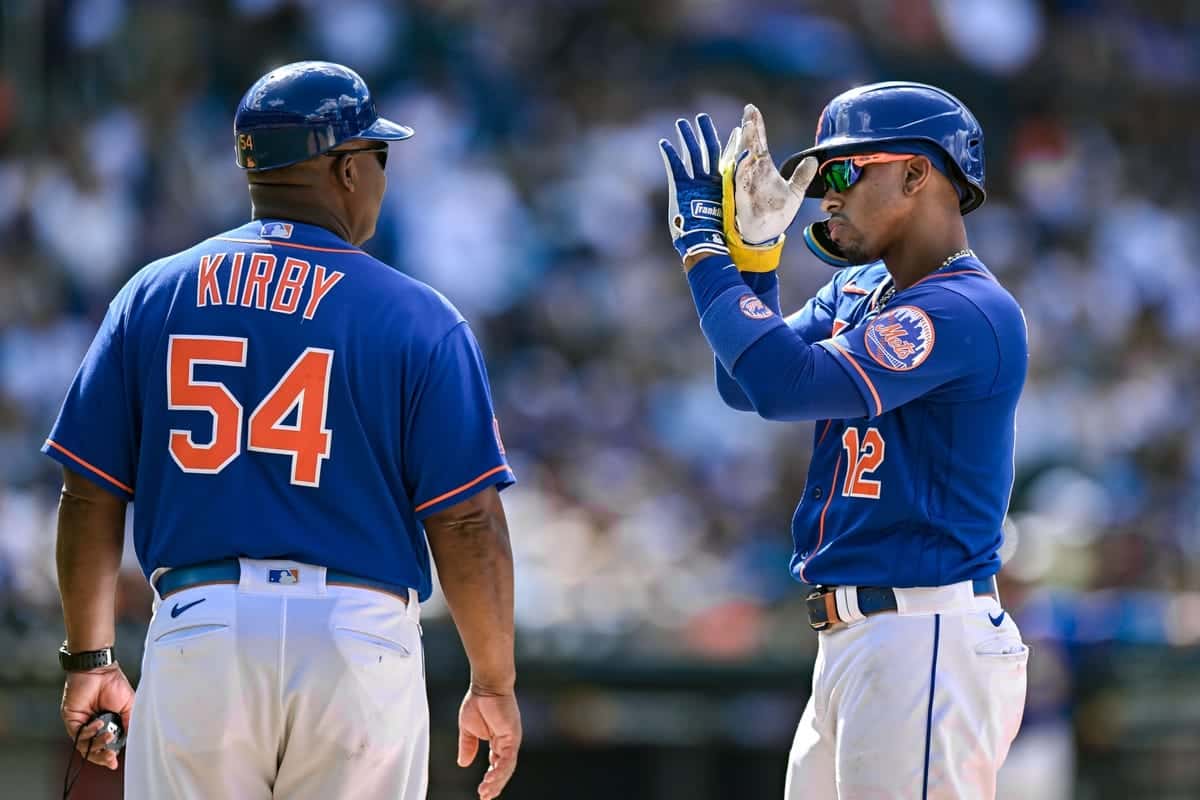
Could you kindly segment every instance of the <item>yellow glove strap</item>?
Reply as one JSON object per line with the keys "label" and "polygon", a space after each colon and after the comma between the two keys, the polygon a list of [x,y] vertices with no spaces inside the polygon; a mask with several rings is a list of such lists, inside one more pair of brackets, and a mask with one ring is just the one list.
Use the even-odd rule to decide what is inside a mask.
{"label": "yellow glove strap", "polygon": [[724,236],[732,258],[739,271],[764,273],[777,270],[786,236],[782,234],[774,244],[756,246],[745,243],[737,229],[735,210],[735,199],[733,179],[736,162],[724,164],[721,169],[723,192],[722,203]]}

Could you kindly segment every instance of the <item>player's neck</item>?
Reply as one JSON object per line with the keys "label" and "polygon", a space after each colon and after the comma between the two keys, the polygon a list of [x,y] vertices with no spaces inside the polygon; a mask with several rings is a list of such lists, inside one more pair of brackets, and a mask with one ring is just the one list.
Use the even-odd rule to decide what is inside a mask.
{"label": "player's neck", "polygon": [[915,225],[903,239],[895,243],[884,256],[884,261],[898,291],[910,286],[941,267],[946,258],[968,247],[966,233],[960,216],[946,224],[929,226],[927,230],[921,230]]}
{"label": "player's neck", "polygon": [[276,219],[307,224],[323,228],[333,233],[342,239],[356,246],[349,223],[330,209],[318,203],[306,202],[302,199],[291,198],[285,203],[275,201],[268,197],[254,197],[252,192],[252,219]]}

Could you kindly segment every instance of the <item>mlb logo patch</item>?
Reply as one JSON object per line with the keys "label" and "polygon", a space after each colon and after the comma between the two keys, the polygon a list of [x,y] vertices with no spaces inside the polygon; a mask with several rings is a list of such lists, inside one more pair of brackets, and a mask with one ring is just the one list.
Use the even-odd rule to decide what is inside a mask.
{"label": "mlb logo patch", "polygon": [[270,569],[268,577],[269,583],[275,583],[287,585],[295,584],[299,582],[299,569]]}
{"label": "mlb logo patch", "polygon": [[287,239],[291,237],[293,230],[293,225],[289,223],[277,222],[271,222],[263,225],[260,232],[260,236],[266,238],[278,238]]}

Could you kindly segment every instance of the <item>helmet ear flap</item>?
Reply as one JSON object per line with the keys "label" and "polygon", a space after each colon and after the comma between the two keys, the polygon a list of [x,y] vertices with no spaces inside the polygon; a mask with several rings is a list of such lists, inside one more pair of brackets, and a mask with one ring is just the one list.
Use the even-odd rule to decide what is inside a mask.
{"label": "helmet ear flap", "polygon": [[822,220],[809,225],[804,229],[803,236],[806,245],[815,256],[825,263],[837,269],[852,266],[860,266],[851,261],[831,238],[828,231],[828,220]]}

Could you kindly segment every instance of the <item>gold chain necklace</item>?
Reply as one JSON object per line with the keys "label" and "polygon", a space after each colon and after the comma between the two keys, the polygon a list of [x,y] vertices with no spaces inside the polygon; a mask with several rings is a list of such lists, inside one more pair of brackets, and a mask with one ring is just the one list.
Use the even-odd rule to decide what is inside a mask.
{"label": "gold chain necklace", "polygon": [[[935,272],[946,268],[958,260],[967,257],[977,257],[972,248],[964,248],[953,253],[944,260]],[[893,297],[898,292],[893,281],[875,304],[876,309],[882,309]]]}

